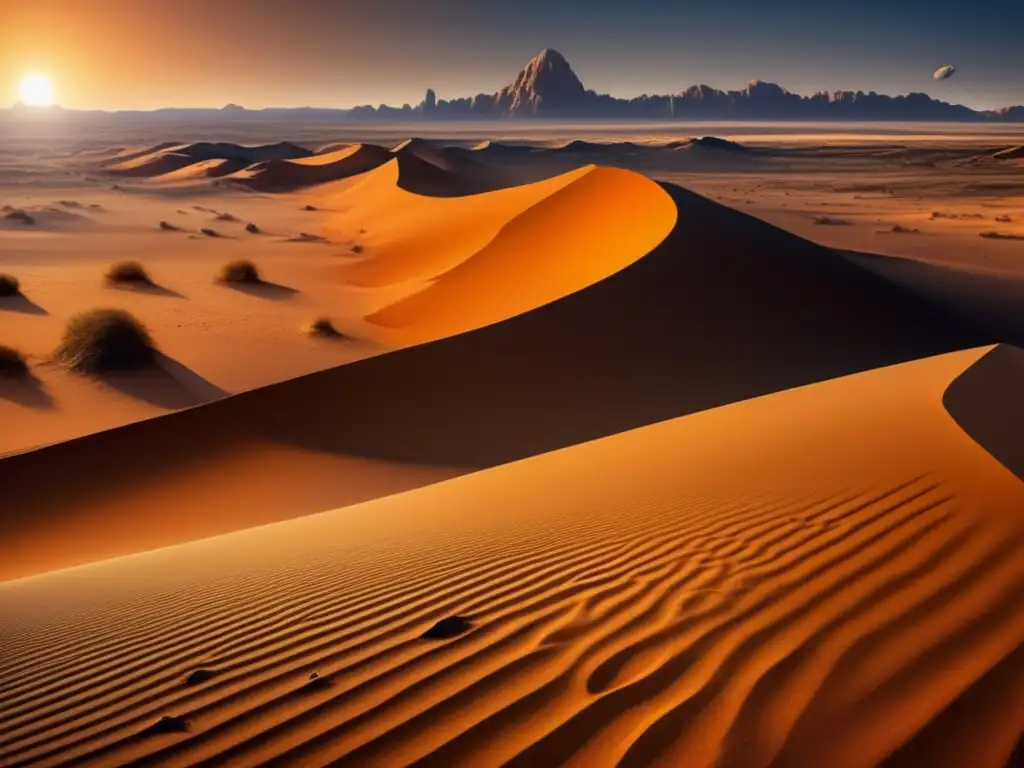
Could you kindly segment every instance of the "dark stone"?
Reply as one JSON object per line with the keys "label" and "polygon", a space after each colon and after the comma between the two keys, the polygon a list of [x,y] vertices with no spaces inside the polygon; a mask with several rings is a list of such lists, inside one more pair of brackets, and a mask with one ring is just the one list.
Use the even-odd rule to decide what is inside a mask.
{"label": "dark stone", "polygon": [[161,734],[187,732],[189,727],[188,722],[184,717],[165,715],[146,729],[148,733]]}
{"label": "dark stone", "polygon": [[455,615],[442,619],[421,635],[421,639],[433,640],[450,639],[462,634],[472,629],[473,625],[469,620],[464,617]]}
{"label": "dark stone", "polygon": [[216,676],[216,672],[211,669],[200,668],[193,671],[186,677],[185,684],[190,686],[204,683]]}

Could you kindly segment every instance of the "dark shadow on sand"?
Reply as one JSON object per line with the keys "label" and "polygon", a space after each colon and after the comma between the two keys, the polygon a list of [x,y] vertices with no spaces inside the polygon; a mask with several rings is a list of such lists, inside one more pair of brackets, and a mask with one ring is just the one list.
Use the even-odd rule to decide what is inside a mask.
{"label": "dark shadow on sand", "polygon": [[14,379],[0,378],[0,400],[8,400],[19,405],[36,410],[52,410],[55,406],[55,401],[46,390],[43,382],[34,376],[30,375],[24,378]]}
{"label": "dark shadow on sand", "polygon": [[969,271],[951,266],[927,263],[913,259],[840,250],[842,256],[932,303],[970,327],[977,329],[983,338],[983,343],[1003,342],[1024,348],[1024,314],[1019,310],[1024,303],[1024,278],[1017,275],[992,272]]}
{"label": "dark shadow on sand", "polygon": [[14,296],[0,298],[0,311],[8,311],[34,315],[48,315],[49,313],[42,307],[23,295],[19,294]]}
{"label": "dark shadow on sand", "polygon": [[291,298],[300,291],[283,285],[262,281],[258,283],[249,283],[223,282],[222,285],[233,290],[253,296],[273,300],[283,300]]}
{"label": "dark shadow on sand", "polygon": [[951,383],[943,395],[943,404],[949,414],[970,437],[1017,477],[1024,480],[1024,409],[1024,350],[1007,345],[1000,345],[986,354]]}
{"label": "dark shadow on sand", "polygon": [[125,283],[121,284],[112,284],[108,287],[118,290],[163,297],[183,299],[187,298],[185,295],[157,284],[153,283],[149,284],[141,283]]}
{"label": "dark shadow on sand", "polygon": [[106,373],[96,377],[102,383],[126,395],[162,408],[174,410],[188,408],[225,397],[228,393],[171,358],[158,352],[153,365],[133,370]]}
{"label": "dark shadow on sand", "polygon": [[[72,497],[79,505],[109,490],[104,479],[116,474],[137,479],[186,477],[185,469],[252,443],[291,446],[329,455],[375,459],[412,466],[483,469],[732,402],[861,371],[984,344],[987,339],[915,295],[813,243],[673,185],[664,184],[680,215],[675,229],[651,253],[609,277],[534,310],[479,329],[238,394],[213,404],[134,423],[0,461],[0,484],[7,494],[0,515],[0,537],[24,527],[26,518],[61,520]],[[340,506],[323,496],[313,507],[296,499],[290,511],[297,515]]]}

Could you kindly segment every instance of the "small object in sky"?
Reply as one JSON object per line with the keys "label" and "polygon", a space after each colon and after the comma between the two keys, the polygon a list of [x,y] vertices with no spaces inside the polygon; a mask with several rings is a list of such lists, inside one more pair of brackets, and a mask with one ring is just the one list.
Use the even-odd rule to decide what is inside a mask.
{"label": "small object in sky", "polygon": [[937,69],[933,75],[934,81],[941,81],[949,79],[957,71],[952,65],[947,65]]}

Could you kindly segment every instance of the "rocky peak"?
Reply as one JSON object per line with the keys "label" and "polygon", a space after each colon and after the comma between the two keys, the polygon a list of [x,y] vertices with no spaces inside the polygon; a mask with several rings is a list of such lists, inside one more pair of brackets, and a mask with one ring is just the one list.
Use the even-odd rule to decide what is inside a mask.
{"label": "rocky peak", "polygon": [[516,114],[534,114],[544,112],[557,112],[577,106],[586,99],[587,94],[582,83],[567,61],[559,52],[548,48],[533,58],[517,76],[514,82],[495,94],[495,101],[499,109]]}

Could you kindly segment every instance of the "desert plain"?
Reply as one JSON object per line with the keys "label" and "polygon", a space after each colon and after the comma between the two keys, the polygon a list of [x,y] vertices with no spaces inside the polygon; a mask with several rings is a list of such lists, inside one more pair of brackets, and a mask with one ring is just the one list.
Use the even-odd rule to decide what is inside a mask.
{"label": "desert plain", "polygon": [[[0,298],[0,343],[21,353],[28,371],[0,378],[0,765],[876,766],[999,766],[1024,764],[1024,168],[1024,129],[1006,125],[433,123],[411,138],[410,125],[112,124],[96,131],[31,117],[9,122],[0,153],[0,273],[17,279],[18,294]],[[68,321],[101,307],[131,312],[156,347],[149,364],[86,375],[59,355]],[[242,259],[257,267],[259,280],[223,281],[223,266]],[[110,281],[111,266],[137,261],[149,281]]]}

